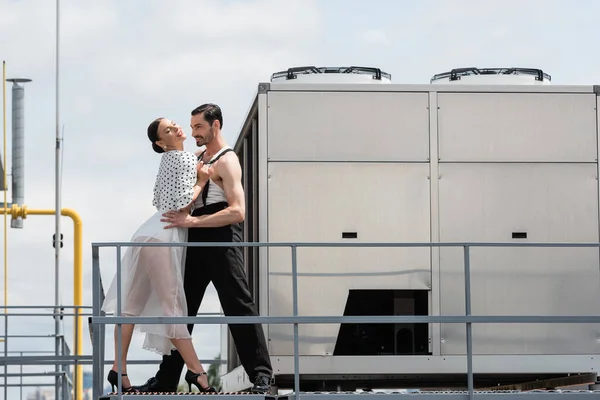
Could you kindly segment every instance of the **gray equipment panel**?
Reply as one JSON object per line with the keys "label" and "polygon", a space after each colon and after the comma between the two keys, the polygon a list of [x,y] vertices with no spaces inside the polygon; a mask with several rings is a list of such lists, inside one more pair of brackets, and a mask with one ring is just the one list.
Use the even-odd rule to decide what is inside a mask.
{"label": "gray equipment panel", "polygon": [[[544,242],[598,242],[598,209],[596,164],[440,164],[439,196],[440,200],[440,242],[517,242],[521,241]],[[472,315],[596,315],[600,301],[600,279],[598,250],[593,248],[484,248],[471,248]],[[473,329],[473,354],[598,354],[600,350],[600,326],[589,324],[474,324]],[[441,248],[440,253],[441,315],[464,315],[464,281],[462,248]],[[465,329],[464,325],[442,324],[441,329],[441,355],[465,354]]]}
{"label": "gray equipment panel", "polygon": [[270,92],[268,96],[268,156],[270,161],[427,161],[429,153],[428,93],[342,92]]}
{"label": "gray equipment panel", "polygon": [[[269,163],[269,242],[339,242],[343,241],[366,242],[404,242],[411,241],[428,242],[430,238],[428,164],[310,163]],[[423,248],[299,248],[298,253],[298,283],[299,315],[343,315],[349,289],[430,289],[430,249]],[[284,316],[293,314],[291,293],[292,289],[290,249],[274,248],[269,251],[269,316]],[[339,325],[300,325],[300,355],[333,354]],[[291,326],[273,324],[269,329],[271,355],[293,355],[293,331]],[[344,232],[348,237],[356,233],[356,238],[343,239]]]}
{"label": "gray equipment panel", "polygon": [[453,161],[522,161],[595,162],[597,156],[596,149],[596,97],[592,94],[583,94],[499,93],[438,93],[438,116],[440,160],[444,162]]}

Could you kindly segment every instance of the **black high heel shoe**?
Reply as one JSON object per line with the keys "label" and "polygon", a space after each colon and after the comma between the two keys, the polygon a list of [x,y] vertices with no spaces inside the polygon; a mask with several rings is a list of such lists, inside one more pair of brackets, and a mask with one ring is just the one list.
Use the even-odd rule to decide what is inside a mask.
{"label": "black high heel shoe", "polygon": [[194,385],[198,388],[200,392],[205,393],[217,393],[217,392],[213,387],[209,386],[206,388],[202,387],[198,382],[198,378],[204,375],[208,376],[206,372],[204,372],[197,374],[189,370],[186,372],[185,379],[188,384],[189,390],[190,393],[192,390],[192,385]]}
{"label": "black high heel shoe", "polygon": [[[111,384],[112,390],[114,392],[116,392],[115,387],[118,389],[118,373],[115,371],[111,369],[108,374],[107,379],[110,384]],[[130,386],[126,388],[122,386],[122,392],[125,393],[136,392],[138,391],[131,386]],[[121,376],[124,377],[128,375],[122,373]]]}

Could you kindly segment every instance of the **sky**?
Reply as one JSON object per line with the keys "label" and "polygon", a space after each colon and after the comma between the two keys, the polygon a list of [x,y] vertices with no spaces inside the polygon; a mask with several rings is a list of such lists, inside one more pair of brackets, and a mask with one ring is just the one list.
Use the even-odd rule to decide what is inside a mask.
{"label": "sky", "polygon": [[[206,101],[220,104],[224,113],[223,134],[233,145],[260,82],[269,82],[271,73],[302,65],[333,66],[376,66],[391,74],[393,83],[428,83],[433,74],[464,66],[540,68],[551,75],[554,84],[600,84],[600,53],[596,52],[599,29],[600,2],[592,0],[512,0],[382,0],[377,2],[329,0],[60,0],[60,26],[59,125],[63,132],[62,207],[75,209],[83,219],[84,304],[91,305],[91,242],[128,241],[139,225],[153,213],[152,191],[160,157],[152,151],[145,132],[149,122],[162,115],[181,124],[187,132],[186,150],[196,150],[189,128],[189,112]],[[32,79],[25,91],[25,203],[29,209],[53,209],[55,192],[54,181],[56,120],[55,81],[56,2],[48,0],[0,0],[0,60],[6,60],[8,78],[23,77]],[[28,216],[22,229],[8,229],[8,305],[54,305],[54,218],[50,216]],[[63,218],[61,224],[65,243],[60,255],[60,296],[63,304],[73,305],[73,230],[71,220]],[[55,325],[51,317],[21,318],[9,317],[9,334],[53,334]],[[218,326],[207,326],[193,332],[199,358],[216,358],[220,347]],[[53,339],[9,339],[8,351],[53,350]],[[101,251],[102,278],[106,288],[114,273],[115,250]],[[155,366],[129,366],[129,377],[138,385],[154,374]],[[142,335],[135,334],[130,353],[132,359],[158,359],[154,354],[141,349]],[[8,173],[11,169],[11,84],[7,84]],[[219,312],[219,302],[211,285],[200,312]],[[72,320],[65,318],[62,328],[72,348]],[[52,370],[52,366],[27,366],[25,372]],[[86,323],[84,354],[92,354]],[[112,355],[110,326],[106,354]],[[50,382],[39,378],[26,378],[26,383]],[[16,398],[18,392],[9,390],[9,398]]]}

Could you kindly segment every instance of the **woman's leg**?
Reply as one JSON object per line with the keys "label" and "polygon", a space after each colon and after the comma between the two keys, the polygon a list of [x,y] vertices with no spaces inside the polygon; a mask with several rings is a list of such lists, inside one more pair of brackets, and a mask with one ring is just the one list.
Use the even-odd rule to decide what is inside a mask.
{"label": "woman's leg", "polygon": [[[127,374],[127,355],[133,332],[134,328],[134,324],[122,324],[121,348],[121,374]],[[118,367],[117,360],[119,360],[119,355],[118,353],[119,349],[117,340],[118,330],[117,332],[118,326],[115,326],[114,334],[115,346],[115,351],[114,362],[111,369],[118,373]],[[131,384],[127,376],[122,376],[122,388],[126,389],[131,387]]]}
{"label": "woman's leg", "polygon": [[[127,278],[130,282],[128,293],[122,293],[124,298],[121,315],[126,316],[135,316],[140,315],[149,297],[151,288],[147,273],[143,265],[137,262],[143,260],[143,254],[147,247],[133,248],[128,249],[123,260],[123,264],[129,263],[133,269],[131,275]],[[115,326],[114,333],[114,347],[115,349],[114,362],[111,369],[118,373],[119,347],[121,354],[121,374],[127,374],[127,356],[135,325],[133,324],[121,324],[121,347],[118,346],[118,326]],[[125,389],[132,387],[128,376],[123,376],[122,381],[122,388]]]}
{"label": "woman's leg", "polygon": [[[191,339],[172,339],[172,342],[182,356],[188,370],[196,374],[200,374],[205,372],[203,367],[198,358],[197,354],[193,345]],[[207,375],[202,375],[197,378],[197,382],[201,387],[205,389],[209,387],[208,379]]]}

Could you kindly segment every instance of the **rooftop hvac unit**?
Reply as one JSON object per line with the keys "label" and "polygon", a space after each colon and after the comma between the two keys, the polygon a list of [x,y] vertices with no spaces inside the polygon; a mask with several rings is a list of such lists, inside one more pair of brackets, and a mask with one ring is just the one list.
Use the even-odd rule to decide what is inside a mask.
{"label": "rooftop hvac unit", "polygon": [[522,84],[549,84],[551,80],[550,74],[544,73],[541,69],[521,68],[483,68],[469,67],[467,68],[459,68],[446,72],[434,75],[431,79],[429,83],[443,84],[447,83],[470,84],[513,84],[517,85]]}
{"label": "rooftop hvac unit", "polygon": [[353,66],[349,67],[325,67],[305,66],[303,67],[295,67],[272,74],[271,78],[271,82],[299,83],[391,83],[391,74],[382,71],[378,68]]}

